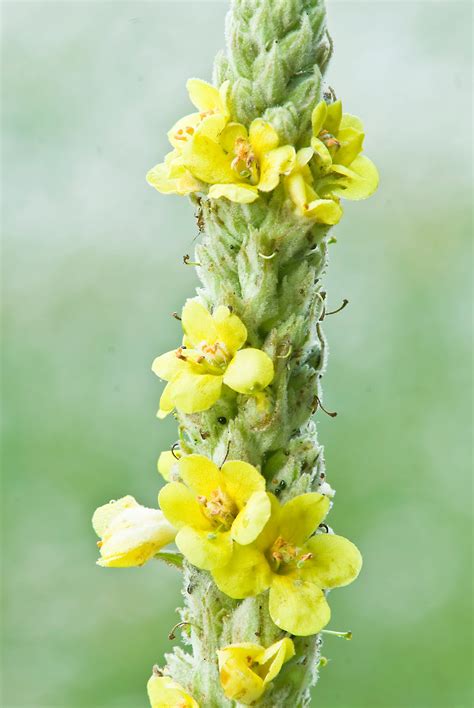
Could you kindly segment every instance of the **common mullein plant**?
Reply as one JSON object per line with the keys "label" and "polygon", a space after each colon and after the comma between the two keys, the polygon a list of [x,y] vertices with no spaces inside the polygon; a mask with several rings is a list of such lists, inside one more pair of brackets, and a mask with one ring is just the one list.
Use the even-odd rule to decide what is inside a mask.
{"label": "common mullein plant", "polygon": [[307,706],[321,665],[321,636],[330,619],[329,591],[353,582],[362,567],[361,555],[354,544],[335,533],[326,523],[334,492],[327,482],[322,448],[318,441],[313,414],[323,409],[321,383],[328,353],[321,323],[327,314],[323,281],[329,245],[335,241],[329,230],[343,217],[342,201],[365,199],[375,191],[379,178],[374,164],[363,154],[364,129],[359,118],[343,111],[342,103],[322,81],[332,51],[322,0],[234,0],[226,22],[227,50],[215,59],[213,84],[193,78],[186,85],[195,111],[177,121],[168,134],[172,150],[147,174],[148,183],[162,193],[189,196],[195,206],[200,235],[195,264],[202,285],[178,315],[184,334],[176,349],[156,357],[151,369],[165,383],[157,417],[175,416],[180,440],[159,456],[158,469],[166,482],[158,494],[158,509],[143,508],[131,495],[104,505],[95,512],[92,523],[99,537],[101,567],[139,566],[158,559],[174,564],[184,576],[180,629],[185,648],[177,645],[153,671],[147,687],[151,707]]}

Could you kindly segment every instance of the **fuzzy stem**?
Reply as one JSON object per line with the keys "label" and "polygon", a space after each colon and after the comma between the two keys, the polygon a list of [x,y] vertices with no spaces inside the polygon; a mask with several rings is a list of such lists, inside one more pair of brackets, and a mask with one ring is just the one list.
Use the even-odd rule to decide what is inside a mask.
{"label": "fuzzy stem", "polygon": [[[281,187],[250,205],[233,204],[225,200],[195,199],[200,224],[204,225],[201,244],[196,248],[197,271],[202,284],[198,294],[207,306],[229,305],[247,326],[249,345],[265,350],[274,361],[275,375],[270,394],[259,397],[225,396],[209,411],[192,415],[178,414],[181,446],[184,452],[205,454],[219,465],[227,458],[247,461],[259,467],[267,480],[267,488],[283,501],[317,488],[325,475],[323,451],[317,440],[315,423],[311,419],[322,397],[320,381],[326,362],[326,343],[321,327],[325,306],[325,293],[321,289],[321,280],[326,266],[327,228],[296,217],[288,207]],[[271,121],[284,141],[299,146],[310,131],[311,110],[320,99],[322,78],[332,47],[325,25],[324,3],[319,0],[234,0],[226,22],[227,53],[217,56],[214,73],[216,85],[230,78],[232,119],[248,124],[259,115]],[[192,655],[177,648],[167,657],[169,673],[206,708],[238,705],[226,699],[219,684],[216,649],[232,642],[257,642],[266,646],[286,635],[269,618],[267,593],[242,601],[233,601],[218,591],[209,574],[185,564],[183,621],[190,622]],[[296,656],[285,665],[271,687],[255,705],[273,707],[309,705],[309,687],[316,683],[320,636],[295,638]]]}

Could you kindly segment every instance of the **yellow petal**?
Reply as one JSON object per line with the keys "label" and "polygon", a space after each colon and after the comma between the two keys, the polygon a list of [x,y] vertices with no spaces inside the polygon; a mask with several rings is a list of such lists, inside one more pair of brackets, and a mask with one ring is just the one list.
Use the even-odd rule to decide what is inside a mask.
{"label": "yellow petal", "polygon": [[271,493],[267,493],[271,506],[271,515],[261,534],[258,536],[253,545],[259,550],[265,553],[269,550],[277,538],[280,534],[279,527],[280,516],[282,507],[277,498]]}
{"label": "yellow petal", "polygon": [[225,306],[218,306],[213,314],[213,318],[217,331],[217,339],[225,344],[227,349],[232,355],[243,346],[247,338],[247,330],[243,322],[237,315],[233,314],[229,308]]}
{"label": "yellow petal", "polygon": [[263,553],[252,545],[244,546],[234,543],[232,557],[228,565],[213,570],[212,574],[215,581],[220,590],[233,599],[242,599],[253,595],[257,595],[266,590],[270,586],[272,579],[272,573]]}
{"label": "yellow petal", "polygon": [[239,123],[233,122],[229,122],[221,133],[219,139],[219,143],[227,153],[233,153],[234,151],[236,140],[240,138],[241,139],[246,140],[249,135],[245,126]]}
{"label": "yellow petal", "polygon": [[286,145],[275,149],[269,152],[262,157],[260,169],[260,179],[258,185],[258,190],[266,192],[271,191],[277,187],[281,174],[288,174],[294,167],[296,157],[296,153],[293,146]]}
{"label": "yellow petal", "polygon": [[104,505],[97,508],[92,518],[92,525],[97,535],[102,538],[103,534],[114,518],[126,509],[138,507],[139,505],[133,496],[127,495],[117,500],[111,501]]}
{"label": "yellow petal", "polygon": [[165,163],[160,163],[154,167],[147,173],[146,178],[147,182],[161,193],[167,194],[176,192],[176,187],[175,180],[170,178],[169,169]]}
{"label": "yellow petal", "polygon": [[318,136],[322,128],[327,115],[327,103],[323,100],[318,103],[314,109],[312,113],[312,121],[313,135]]}
{"label": "yellow petal", "polygon": [[342,130],[348,128],[352,128],[360,132],[364,133],[364,128],[361,120],[356,116],[347,113],[343,113],[342,117],[339,130]]}
{"label": "yellow petal", "polygon": [[172,400],[172,394],[171,396],[172,387],[170,383],[168,383],[162,393],[160,400],[160,407],[157,416],[159,419],[163,419],[172,412],[174,408],[174,404]]}
{"label": "yellow petal", "polygon": [[338,223],[342,215],[342,209],[338,203],[331,199],[317,199],[310,202],[304,210],[305,217],[315,220],[318,223],[330,225],[334,225]]}
{"label": "yellow petal", "polygon": [[158,503],[165,516],[172,525],[178,529],[186,525],[203,530],[210,529],[210,523],[204,516],[193,492],[180,482],[170,482],[161,489],[158,496]]}
{"label": "yellow petal", "polygon": [[182,686],[167,676],[152,675],[147,684],[147,691],[150,703],[152,708],[199,708],[199,704],[187,693]]}
{"label": "yellow petal", "polygon": [[161,163],[157,165],[148,172],[146,178],[148,183],[160,192],[166,194],[174,194],[185,195],[201,190],[201,185],[182,164],[178,164],[177,160],[167,163],[165,159],[165,163]]}
{"label": "yellow petal", "polygon": [[173,452],[168,450],[169,451],[163,451],[160,455],[157,462],[157,470],[167,482],[171,480],[171,472],[174,466],[177,465],[177,462],[182,453],[180,450],[174,450]]}
{"label": "yellow petal", "polygon": [[188,299],[185,304],[182,311],[182,327],[189,344],[195,349],[203,342],[213,345],[217,340],[217,329],[213,317],[204,305],[194,299]]}
{"label": "yellow petal", "polygon": [[153,362],[152,366],[152,370],[157,376],[166,381],[168,381],[175,377],[177,374],[186,369],[186,362],[177,357],[176,350],[173,350],[157,357]]}
{"label": "yellow petal", "polygon": [[362,566],[362,557],[356,546],[344,537],[332,534],[319,534],[307,541],[306,548],[313,554],[314,558],[303,565],[306,578],[310,576],[323,590],[347,585],[357,578]]}
{"label": "yellow petal", "polygon": [[234,171],[231,167],[231,156],[227,155],[219,144],[205,135],[197,134],[190,145],[183,158],[187,167],[195,177],[209,184],[221,184],[231,183],[235,181],[236,176]]}
{"label": "yellow petal", "polygon": [[308,164],[312,157],[314,153],[311,147],[302,148],[296,152],[296,167],[301,168]]}
{"label": "yellow petal", "polygon": [[285,186],[290,197],[294,204],[302,210],[307,202],[306,184],[303,176],[300,172],[296,172],[289,175],[285,180]]}
{"label": "yellow petal", "polygon": [[221,394],[223,376],[208,374],[197,374],[191,370],[189,371],[183,371],[168,384],[170,391],[170,397],[175,407],[182,412],[190,414],[207,410],[213,406],[219,399]]}
{"label": "yellow petal", "polygon": [[324,129],[334,136],[337,136],[341,122],[342,118],[342,102],[339,100],[327,106],[327,114],[323,125]]}
{"label": "yellow petal", "polygon": [[259,161],[262,159],[263,155],[278,146],[279,140],[277,132],[270,123],[258,117],[257,119],[253,120],[249,129],[249,140],[256,156]]}
{"label": "yellow petal", "polygon": [[330,504],[328,498],[316,492],[298,495],[283,505],[280,512],[279,529],[280,535],[287,541],[297,545],[303,544],[316,530],[327,514]]}
{"label": "yellow petal", "polygon": [[311,145],[314,152],[314,159],[313,163],[319,174],[325,174],[332,164],[333,160],[331,154],[325,144],[320,140],[316,137],[313,136],[311,140]]}
{"label": "yellow petal", "polygon": [[274,370],[273,363],[269,356],[264,352],[258,349],[250,348],[239,350],[230,363],[224,375],[224,383],[237,392],[249,395],[260,391],[270,384],[274,376]]}
{"label": "yellow petal", "polygon": [[225,482],[226,488],[229,494],[236,503],[239,509],[243,507],[253,493],[265,490],[265,479],[255,467],[250,464],[243,461],[227,461],[222,467],[220,472]]}
{"label": "yellow petal", "polygon": [[174,124],[167,134],[169,141],[179,154],[192,139],[195,130],[201,121],[201,117],[199,113],[193,113],[182,117]]}
{"label": "yellow petal", "polygon": [[246,545],[253,542],[259,536],[270,517],[271,511],[271,506],[269,498],[265,491],[259,491],[252,494],[242,510],[239,512],[232,525],[231,531],[233,540],[242,545]]}
{"label": "yellow petal", "polygon": [[361,152],[363,148],[364,135],[365,134],[352,128],[347,128],[339,130],[338,138],[340,145],[334,156],[334,162],[342,165],[349,166]]}
{"label": "yellow petal", "polygon": [[190,100],[200,112],[216,111],[225,112],[225,107],[219,89],[204,80],[194,78],[188,80],[186,84]]}
{"label": "yellow petal", "polygon": [[249,661],[260,653],[262,648],[258,645],[249,644],[231,645],[218,651],[219,676],[225,696],[230,699],[244,705],[250,705],[259,699],[264,692],[265,688],[263,679],[250,668]]}
{"label": "yellow petal", "polygon": [[103,542],[100,548],[101,557],[97,564],[107,567],[128,567],[142,565],[149,560],[164,546],[173,541],[176,534],[176,528],[169,523],[160,510],[152,509],[139,505],[125,509],[110,522],[103,534]]}
{"label": "yellow petal", "polygon": [[307,636],[318,633],[330,621],[330,609],[322,591],[316,584],[303,580],[292,573],[291,575],[274,575],[269,597],[269,612],[274,623],[283,630],[298,636]]}
{"label": "yellow petal", "polygon": [[270,646],[255,659],[258,663],[266,668],[264,679],[265,686],[273,680],[279,673],[284,663],[294,656],[295,650],[293,642],[290,638],[286,637]]}
{"label": "yellow petal", "polygon": [[233,543],[229,532],[219,532],[215,530],[202,530],[193,528],[189,526],[185,526],[179,530],[175,540],[176,544],[181,552],[192,565],[204,570],[213,570],[222,566],[226,566],[231,559]]}
{"label": "yellow petal", "polygon": [[217,141],[226,123],[226,119],[224,115],[219,113],[204,116],[197,126],[193,136],[193,140],[197,135],[205,136],[215,141]]}
{"label": "yellow petal", "polygon": [[360,200],[368,197],[376,191],[379,181],[379,177],[377,169],[370,159],[363,155],[360,155],[351,163],[349,168],[341,165],[335,164],[331,170],[341,176],[337,182],[335,188],[331,188],[331,193],[349,200]]}
{"label": "yellow petal", "polygon": [[212,492],[225,485],[224,477],[221,471],[213,461],[203,455],[195,454],[187,455],[180,459],[179,464],[179,473],[181,478],[188,487],[196,494],[208,498]]}
{"label": "yellow petal", "polygon": [[251,185],[239,184],[216,184],[211,186],[208,194],[211,199],[218,199],[224,197],[233,202],[240,203],[251,203],[258,199],[258,188]]}

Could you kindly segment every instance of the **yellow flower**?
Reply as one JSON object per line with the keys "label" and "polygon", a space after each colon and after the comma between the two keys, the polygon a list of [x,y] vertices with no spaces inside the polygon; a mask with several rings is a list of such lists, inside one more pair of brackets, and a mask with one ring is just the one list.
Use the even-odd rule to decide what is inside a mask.
{"label": "yellow flower", "polygon": [[199,708],[199,704],[186,692],[182,686],[167,676],[161,676],[154,673],[150,678],[147,685],[147,690],[151,708]]}
{"label": "yellow flower", "polygon": [[219,588],[232,598],[239,599],[258,594],[269,588],[269,609],[273,622],[282,629],[293,634],[303,636],[318,633],[330,620],[330,610],[323,591],[348,584],[356,578],[361,568],[362,560],[358,550],[349,540],[336,535],[324,533],[313,535],[329,509],[329,499],[317,493],[306,493],[298,496],[281,506],[273,495],[269,495],[272,505],[271,517],[265,528],[255,542],[247,546],[236,545],[231,559],[226,566],[213,569],[212,574]]}
{"label": "yellow flower", "polygon": [[126,496],[118,500],[110,502],[98,508],[93,515],[92,524],[95,531],[101,540],[98,544],[101,555],[97,564],[106,567],[125,567],[142,565],[152,558],[162,547],[173,541],[176,535],[176,530],[165,518],[162,512],[158,510],[144,507],[136,502],[133,496]]}
{"label": "yellow flower", "polygon": [[193,454],[180,459],[178,465],[181,482],[172,482],[164,486],[159,492],[159,504],[169,522],[179,529],[176,539],[176,544],[185,557],[198,568],[209,570],[228,563],[231,558],[235,541],[244,546],[255,540],[269,519],[271,511],[270,499],[265,491],[265,480],[255,467],[243,461],[227,461],[220,470],[209,458]]}
{"label": "yellow flower", "polygon": [[185,195],[202,190],[202,183],[195,178],[183,163],[182,154],[192,143],[196,136],[201,135],[216,139],[229,120],[229,112],[227,101],[229,82],[225,81],[219,89],[199,79],[191,79],[186,83],[190,99],[199,111],[181,118],[168,133],[169,140],[174,150],[167,154],[163,163],[158,164],[148,172],[147,179],[148,183],[162,193]]}
{"label": "yellow flower", "polygon": [[294,656],[295,652],[293,642],[288,638],[284,638],[266,649],[262,646],[250,643],[234,644],[224,647],[217,651],[221,683],[226,697],[246,705],[250,705],[261,697],[268,685],[279,673],[284,663]]}
{"label": "yellow flower", "polygon": [[214,138],[208,135],[198,134],[185,150],[183,156],[183,162],[195,178],[211,185],[208,196],[217,199],[223,197],[235,202],[250,203],[256,200],[260,192],[269,192],[276,188],[280,180],[280,175],[290,173],[295,159],[295,148],[289,145],[279,146],[278,134],[270,123],[258,118],[252,122],[248,132],[244,125],[237,123],[228,123],[219,136]]}
{"label": "yellow flower", "polygon": [[285,178],[284,183],[286,191],[296,207],[296,212],[300,215],[313,220],[318,223],[333,225],[338,223],[342,215],[342,211],[337,198],[320,199],[313,186],[314,179],[308,164],[315,153],[312,148],[302,148],[297,152],[294,166],[290,174]]}
{"label": "yellow flower", "polygon": [[182,455],[180,448],[173,448],[173,450],[163,451],[160,455],[157,462],[157,469],[164,479],[169,482],[174,478],[174,469],[177,465],[178,461]]}
{"label": "yellow flower", "polygon": [[194,300],[188,300],[182,311],[182,322],[184,333],[183,345],[176,350],[167,353],[155,359],[152,366],[154,373],[168,382],[161,397],[158,417],[163,418],[175,408],[187,413],[193,413],[209,409],[220,397],[223,384],[240,393],[253,396],[266,388],[273,381],[274,370],[272,361],[268,355],[259,349],[251,348],[242,348],[247,338],[247,331],[242,321],[225,306],[218,306],[212,316],[203,305]]}
{"label": "yellow flower", "polygon": [[314,153],[313,166],[317,180],[317,193],[324,197],[341,197],[351,200],[367,199],[377,188],[379,179],[377,169],[370,159],[362,155],[364,136],[363,125],[358,117],[343,113],[341,100],[328,105],[322,100],[315,108],[312,115],[313,136],[311,142]]}

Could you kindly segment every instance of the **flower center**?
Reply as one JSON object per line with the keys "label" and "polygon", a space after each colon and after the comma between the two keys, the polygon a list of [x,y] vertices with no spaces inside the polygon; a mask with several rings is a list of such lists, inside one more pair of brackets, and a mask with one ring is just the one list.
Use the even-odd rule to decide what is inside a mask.
{"label": "flower center", "polygon": [[218,375],[222,375],[228,364],[231,358],[228,350],[225,344],[218,341],[211,345],[204,341],[203,341],[195,349],[196,358],[194,359],[195,363],[203,367],[207,373]]}
{"label": "flower center", "polygon": [[304,562],[312,559],[313,553],[302,553],[302,549],[292,544],[280,536],[275,541],[270,550],[270,563],[274,571],[283,574],[288,573],[296,568],[300,568]]}
{"label": "flower center", "polygon": [[181,346],[176,350],[175,354],[178,359],[188,362],[191,364],[197,364],[205,368],[206,372],[216,375],[221,375],[228,364],[231,357],[225,344],[221,342],[217,342],[211,345],[204,341],[197,345],[195,349],[187,350],[185,346]]}
{"label": "flower center", "polygon": [[238,176],[245,179],[250,178],[251,183],[256,184],[258,181],[258,162],[251,145],[247,139],[240,137],[236,139],[234,146],[234,152],[235,156],[231,164],[232,169],[238,174]]}
{"label": "flower center", "polygon": [[321,141],[325,144],[328,149],[332,147],[336,147],[336,151],[340,146],[340,142],[330,133],[326,130],[322,130],[318,136]]}
{"label": "flower center", "polygon": [[211,492],[208,499],[204,496],[199,496],[198,500],[204,514],[212,523],[214,527],[223,530],[228,530],[231,526],[237,514],[237,508],[235,504],[228,494],[219,487]]}

